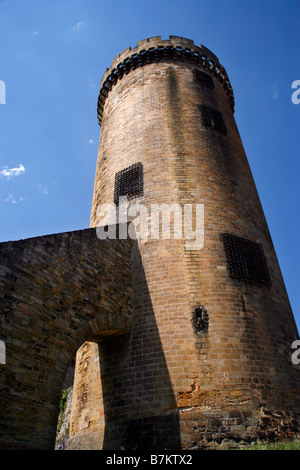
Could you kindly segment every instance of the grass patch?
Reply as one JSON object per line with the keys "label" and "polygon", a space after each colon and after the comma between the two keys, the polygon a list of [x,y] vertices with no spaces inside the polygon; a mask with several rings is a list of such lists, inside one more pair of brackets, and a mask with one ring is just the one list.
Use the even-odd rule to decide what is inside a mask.
{"label": "grass patch", "polygon": [[283,450],[287,451],[294,450],[300,450],[300,439],[297,439],[293,440],[287,440],[271,442],[265,442],[257,443],[253,445],[240,448],[238,449],[241,450]]}

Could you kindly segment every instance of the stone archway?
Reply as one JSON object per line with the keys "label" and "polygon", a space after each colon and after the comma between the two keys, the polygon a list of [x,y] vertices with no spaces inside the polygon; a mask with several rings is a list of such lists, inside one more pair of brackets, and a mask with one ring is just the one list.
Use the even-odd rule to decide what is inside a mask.
{"label": "stone archway", "polygon": [[78,348],[86,341],[99,341],[102,336],[121,334],[130,331],[131,300],[132,292],[131,245],[129,240],[98,240],[95,228],[78,231],[51,235],[0,244],[1,335],[6,345],[6,363],[0,365],[0,393],[2,407],[0,421],[0,449],[53,449],[54,445],[60,392],[68,366]]}

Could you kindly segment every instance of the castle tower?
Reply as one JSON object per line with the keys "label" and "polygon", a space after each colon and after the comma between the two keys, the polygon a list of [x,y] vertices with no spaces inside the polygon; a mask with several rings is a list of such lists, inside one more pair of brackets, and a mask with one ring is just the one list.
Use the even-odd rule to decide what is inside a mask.
{"label": "castle tower", "polygon": [[103,339],[100,344],[86,343],[78,350],[69,445],[74,448],[133,449],[195,449],[208,447],[213,443],[249,442],[260,437],[287,437],[299,431],[300,401],[300,372],[291,360],[293,341],[299,337],[266,221],[234,118],[234,95],[226,72],[216,56],[203,46],[195,46],[192,40],[172,36],[167,40],[156,37],[140,41],[134,49],[128,48],[116,57],[102,78],[98,103],[98,115],[101,132],[91,217],[91,227],[103,224],[96,209],[103,204],[119,204],[119,196],[127,196],[128,206],[138,202],[147,208],[149,222],[152,204],[162,204],[193,211],[193,228],[199,232],[198,244],[188,243],[184,236],[176,238],[174,232],[164,238],[163,226],[157,237],[138,238],[134,250],[134,294],[130,333],[119,337]]}

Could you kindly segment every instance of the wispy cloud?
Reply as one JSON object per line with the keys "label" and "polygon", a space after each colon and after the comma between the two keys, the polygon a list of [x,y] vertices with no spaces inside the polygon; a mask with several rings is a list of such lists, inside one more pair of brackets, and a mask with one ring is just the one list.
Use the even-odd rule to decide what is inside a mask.
{"label": "wispy cloud", "polygon": [[95,83],[93,79],[92,78],[89,82],[90,91],[91,90],[93,91],[96,90],[98,87]]}
{"label": "wispy cloud", "polygon": [[32,36],[38,36],[40,33],[38,31],[34,31],[32,34]]}
{"label": "wispy cloud", "polygon": [[13,204],[17,204],[23,201],[24,199],[24,197],[22,196],[17,200],[14,198],[12,194],[9,194],[7,198],[3,201],[6,202],[11,202]]}
{"label": "wispy cloud", "polygon": [[88,143],[91,144],[95,143],[93,142],[95,141],[91,138],[92,139],[89,139]]}
{"label": "wispy cloud", "polygon": [[272,99],[275,100],[278,98],[279,94],[279,87],[278,89],[277,85],[274,85],[272,88]]}
{"label": "wispy cloud", "polygon": [[78,22],[73,28],[73,30],[78,32],[80,29],[82,25],[82,21]]}
{"label": "wispy cloud", "polygon": [[39,183],[38,188],[42,193],[43,191],[43,194],[48,195],[49,193],[47,189],[48,188],[46,188],[42,186],[44,185],[40,184]]}
{"label": "wispy cloud", "polygon": [[8,168],[8,166],[2,167],[2,170],[0,170],[0,175],[9,179],[12,177],[17,176],[25,172],[25,167],[21,164],[19,164],[19,167],[13,168]]}

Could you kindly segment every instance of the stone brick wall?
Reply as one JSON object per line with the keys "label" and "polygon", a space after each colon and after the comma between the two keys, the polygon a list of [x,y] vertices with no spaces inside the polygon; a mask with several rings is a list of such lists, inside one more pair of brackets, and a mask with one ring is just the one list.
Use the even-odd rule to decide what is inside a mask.
{"label": "stone brick wall", "polygon": [[54,449],[60,393],[67,370],[79,347],[86,341],[99,342],[103,336],[128,334],[130,325],[132,286],[130,241],[111,240],[107,241],[97,239],[95,228],[79,231],[51,235],[0,244],[0,288],[1,310],[1,334],[6,344],[6,364],[0,365],[0,393],[1,397],[0,430],[0,449]]}
{"label": "stone brick wall", "polygon": [[[138,162],[143,164],[144,192],[137,200],[149,207],[153,203],[204,204],[205,235],[203,249],[196,251],[187,250],[184,240],[138,240],[139,253],[134,260],[134,295],[132,332],[127,338],[117,339],[118,348],[109,341],[100,344],[100,363],[90,361],[102,377],[103,402],[98,401],[98,413],[104,413],[106,428],[100,445],[104,448],[167,448],[172,445],[186,449],[206,447],[214,443],[249,441],[261,435],[274,435],[284,428],[286,435],[299,429],[295,416],[299,418],[299,372],[291,362],[291,344],[298,334],[271,238],[233,114],[233,94],[226,72],[212,53],[203,47],[198,48],[190,41],[175,37],[163,42],[159,37],[139,42],[137,48],[123,51],[104,74],[99,94],[98,113],[101,129],[91,220],[91,227],[100,222],[96,212],[99,204],[114,202],[115,174]],[[234,279],[229,276],[222,236],[226,232],[263,245],[272,282],[271,287]],[[226,135],[203,124],[201,109],[203,105],[222,113],[227,131]],[[202,307],[208,314],[208,329],[195,333],[191,322],[196,305]],[[262,425],[263,409],[279,417],[269,429]],[[213,87],[195,79],[195,70],[209,74]],[[174,49],[168,56],[168,46]]]}
{"label": "stone brick wall", "polygon": [[[2,410],[0,417],[0,448],[5,449],[54,449],[59,397],[67,371],[77,351],[68,449],[195,449],[249,442],[260,437],[291,437],[299,432],[300,408],[300,370],[291,363],[291,343],[299,337],[268,228],[234,118],[234,96],[226,71],[212,52],[188,39],[173,37],[164,41],[157,37],[138,42],[137,48],[123,51],[104,74],[99,93],[98,114],[101,130],[90,226],[102,224],[96,210],[101,203],[113,204],[116,174],[137,163],[143,167],[143,191],[128,203],[142,202],[151,213],[151,204],[200,204],[204,209],[204,243],[200,250],[190,250],[183,239],[163,239],[161,226],[158,239],[118,240],[96,238],[96,228],[0,244],[1,341],[6,341],[6,364],[0,364],[0,389]],[[259,244],[265,253],[271,284],[232,278],[222,237],[225,232]],[[249,245],[244,255],[253,261]]]}

